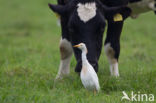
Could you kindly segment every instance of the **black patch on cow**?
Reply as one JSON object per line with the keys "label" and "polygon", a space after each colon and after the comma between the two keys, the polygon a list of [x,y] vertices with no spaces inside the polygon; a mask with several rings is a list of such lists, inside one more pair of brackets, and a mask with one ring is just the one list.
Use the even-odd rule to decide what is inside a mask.
{"label": "black patch on cow", "polygon": [[61,5],[64,5],[68,3],[70,1],[68,0],[57,0],[57,3]]}
{"label": "black patch on cow", "polygon": [[109,6],[109,7],[118,6],[127,5],[129,1],[130,0],[100,0],[103,4]]}
{"label": "black patch on cow", "polygon": [[120,36],[122,31],[123,25],[123,21],[119,22],[108,22],[108,29],[106,39],[105,44],[110,43],[111,45],[111,46],[115,52],[115,54],[114,58],[118,60],[120,53]]}
{"label": "black patch on cow", "polygon": [[141,0],[129,0],[129,3],[133,3],[143,1]]}

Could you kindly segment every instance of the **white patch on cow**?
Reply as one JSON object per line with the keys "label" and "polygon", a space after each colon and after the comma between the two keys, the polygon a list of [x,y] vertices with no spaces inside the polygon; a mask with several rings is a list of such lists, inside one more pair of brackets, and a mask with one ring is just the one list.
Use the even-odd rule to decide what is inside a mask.
{"label": "white patch on cow", "polygon": [[97,10],[95,2],[91,2],[93,3],[87,3],[83,4],[79,3],[77,6],[79,7],[77,9],[78,15],[80,19],[81,20],[86,23],[87,22],[91,19],[95,17],[96,15],[96,8]]}
{"label": "white patch on cow", "polygon": [[118,62],[115,63],[111,64],[110,65],[111,76],[119,77]]}
{"label": "white patch on cow", "polygon": [[142,0],[142,1],[131,3],[128,4],[128,8],[129,6],[132,10],[131,17],[133,18],[137,18],[139,14],[144,13],[149,11],[154,10],[156,9],[154,6],[155,2],[154,0]]}
{"label": "white patch on cow", "polygon": [[106,55],[107,55],[108,60],[110,64],[110,68],[111,76],[119,77],[117,76],[119,76],[118,63],[116,58],[114,57],[115,53],[115,52],[111,46],[110,42],[109,44],[108,42],[104,47]]}
{"label": "white patch on cow", "polygon": [[68,49],[68,53],[61,54],[66,56],[64,57],[66,58],[61,59],[58,73],[56,77],[56,79],[61,78],[63,77],[61,76],[68,75],[70,72],[70,63],[73,50],[72,47],[71,43],[67,40],[65,39],[61,39],[60,44],[60,46],[63,46],[67,51]]}

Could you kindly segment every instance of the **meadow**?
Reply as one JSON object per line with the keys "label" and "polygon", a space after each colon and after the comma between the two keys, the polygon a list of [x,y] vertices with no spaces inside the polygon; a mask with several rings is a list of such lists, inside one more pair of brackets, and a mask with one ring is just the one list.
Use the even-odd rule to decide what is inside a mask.
{"label": "meadow", "polygon": [[[121,97],[123,96],[122,91],[124,91],[130,95],[131,95],[131,91],[143,93],[156,95],[156,15],[152,12],[141,15],[138,19],[134,20],[130,18],[126,20],[122,34],[121,39],[121,52],[119,64],[120,76],[119,78],[114,78],[110,76],[109,65],[105,54],[103,49],[99,62],[99,70],[98,74],[100,82],[101,88],[100,93],[95,95],[91,92],[86,91],[81,83],[80,78],[74,70],[76,63],[74,56],[72,57],[71,66],[71,71],[70,75],[61,80],[54,82],[58,70],[60,59],[59,49],[59,45],[61,34],[60,27],[57,26],[56,21],[57,19],[55,15],[48,7],[48,2],[52,3],[57,2],[52,0],[25,0],[27,1],[19,0],[0,0],[0,103],[130,103],[130,101],[121,101]],[[156,97],[154,103],[156,103]],[[143,103],[149,103],[144,101]]]}

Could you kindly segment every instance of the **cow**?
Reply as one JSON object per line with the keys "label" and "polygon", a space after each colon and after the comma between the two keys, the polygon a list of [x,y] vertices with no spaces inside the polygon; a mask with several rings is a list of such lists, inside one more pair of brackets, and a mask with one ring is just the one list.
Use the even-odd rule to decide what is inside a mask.
{"label": "cow", "polygon": [[[100,1],[96,0],[58,0],[58,5],[53,5],[49,4],[50,8],[55,12],[61,15],[61,20],[62,38],[60,42],[60,46],[61,60],[59,70],[56,78],[60,78],[64,75],[70,74],[69,73],[70,59],[72,55],[73,50],[77,61],[77,64],[75,69],[76,73],[81,71],[81,60],[80,51],[72,48],[72,45],[79,44],[77,43],[83,42],[87,44],[87,48],[89,48],[89,53],[86,57],[90,60],[89,61],[94,68],[97,73],[98,71],[98,61],[101,53],[103,33],[104,32],[105,22],[107,19],[107,24],[108,26],[106,39],[104,45],[104,49],[110,64],[110,71],[112,76],[116,76],[117,77],[119,76],[118,63],[120,52],[120,38],[125,19],[129,16],[133,17],[131,18],[136,18],[140,14],[148,11],[153,10],[155,11],[155,7],[156,5],[154,1],[155,0],[102,0]],[[106,13],[106,9],[105,11],[100,8],[104,6],[106,8],[111,7],[114,12],[115,9],[115,12],[111,13]],[[127,6],[130,7],[128,8],[121,9],[113,8],[117,6]],[[117,18],[119,18],[119,20],[115,21],[114,18],[115,13],[118,13]],[[88,7],[88,12],[84,12],[83,8],[86,8],[84,7]],[[67,9],[66,9],[67,7],[69,12],[64,13]],[[73,2],[72,1],[80,2],[72,4]],[[92,2],[95,1],[96,3],[89,3],[87,2]],[[69,7],[70,4],[70,9]]]}
{"label": "cow", "polygon": [[[124,24],[124,20],[122,21],[116,22],[112,21],[108,18],[107,17],[108,22],[108,26],[106,40],[105,39],[104,49],[110,64],[110,69],[111,75],[115,76],[119,76],[118,63],[120,52],[120,38],[122,30]],[[138,17],[140,14],[150,11],[155,11],[156,9],[156,0],[155,1],[153,0],[101,0],[103,4],[104,4],[110,7],[116,6],[120,6],[124,5],[128,6],[131,10],[130,16],[134,19]]]}
{"label": "cow", "polygon": [[[77,72],[81,72],[82,65],[81,56],[81,51],[71,46],[78,44],[82,42],[86,44],[88,51],[87,58],[89,62],[94,68],[97,73],[98,71],[98,62],[101,52],[103,40],[103,35],[106,23],[106,21],[105,17],[107,18],[111,18],[112,22],[114,19],[117,13],[120,17],[122,14],[122,20],[126,19],[130,14],[131,10],[127,7],[122,6],[120,7],[108,7],[104,5],[98,0],[76,0],[64,1],[60,0],[57,2],[61,5],[57,5],[49,4],[49,6],[52,10],[60,15],[61,19],[61,23],[62,37],[60,43],[60,48],[61,60],[57,77],[55,78],[60,78],[64,75],[70,74],[69,73],[69,71],[70,61],[73,51],[76,58],[77,64],[75,68],[76,73]],[[124,13],[124,14],[121,13],[125,12]]]}

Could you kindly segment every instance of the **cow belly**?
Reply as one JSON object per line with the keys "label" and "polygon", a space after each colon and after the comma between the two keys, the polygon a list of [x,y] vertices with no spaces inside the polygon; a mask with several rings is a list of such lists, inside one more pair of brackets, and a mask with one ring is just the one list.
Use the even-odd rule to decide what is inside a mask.
{"label": "cow belly", "polygon": [[155,1],[153,0],[141,0],[143,1],[133,3],[129,3],[128,5],[132,10],[131,16],[134,17],[138,16],[139,14],[147,12],[154,9],[154,5]]}

